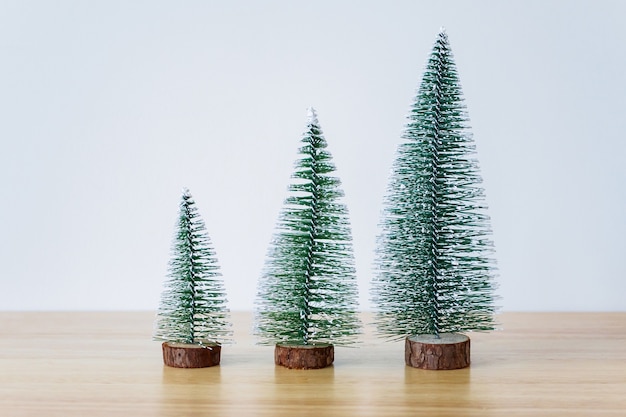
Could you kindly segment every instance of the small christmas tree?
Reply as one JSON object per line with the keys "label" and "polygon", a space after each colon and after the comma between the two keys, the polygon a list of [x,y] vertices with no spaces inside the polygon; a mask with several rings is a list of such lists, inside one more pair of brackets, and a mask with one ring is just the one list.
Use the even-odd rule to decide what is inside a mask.
{"label": "small christmas tree", "polygon": [[224,288],[216,257],[203,221],[200,216],[189,190],[185,189],[182,195],[180,210],[165,287],[155,323],[154,339],[163,341],[164,360],[168,365],[182,367],[201,367],[215,365],[219,363],[221,349],[219,344],[230,341],[231,332]]}
{"label": "small christmas tree", "polygon": [[[373,283],[373,300],[378,308],[376,322],[380,334],[394,338],[424,334],[432,336],[431,343],[442,344],[442,334],[465,331],[494,329],[494,276],[495,266],[488,215],[479,169],[457,72],[447,35],[442,28],[435,43],[409,116],[404,136],[405,142],[399,146],[385,202],[381,225],[382,231],[377,243],[376,274]],[[407,364],[428,368],[449,368],[469,366],[469,339],[465,358],[455,365],[416,363],[414,357],[419,346],[410,345],[407,338]]]}
{"label": "small christmas tree", "polygon": [[[302,144],[287,198],[277,224],[277,230],[269,250],[266,265],[259,284],[256,318],[256,333],[264,344],[276,344],[276,363],[287,367],[312,368],[327,366],[332,362],[334,353],[332,344],[343,345],[353,343],[360,328],[356,310],[357,302],[356,280],[347,207],[340,201],[344,194],[340,188],[340,179],[331,175],[336,170],[314,110],[310,108],[307,129],[301,140]],[[301,354],[294,351],[299,347],[304,347],[303,356],[319,356],[312,359],[294,359]],[[292,361],[286,361],[284,356],[291,355]]]}

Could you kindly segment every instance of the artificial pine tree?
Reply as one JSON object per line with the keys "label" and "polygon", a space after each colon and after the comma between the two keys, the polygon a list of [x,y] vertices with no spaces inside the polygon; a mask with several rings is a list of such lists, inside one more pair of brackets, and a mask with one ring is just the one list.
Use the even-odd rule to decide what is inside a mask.
{"label": "artificial pine tree", "polygon": [[[381,224],[382,232],[377,241],[376,272],[371,293],[378,310],[375,321],[380,334],[393,338],[407,337],[405,354],[408,365],[430,369],[451,369],[469,366],[469,338],[456,333],[464,331],[485,331],[494,329],[494,290],[495,264],[490,225],[479,169],[457,72],[447,35],[442,28],[435,43],[409,116],[404,135],[405,142],[399,146],[385,200]],[[434,354],[425,353],[429,348]]]}
{"label": "artificial pine tree", "polygon": [[360,323],[357,316],[357,290],[350,229],[347,208],[341,201],[343,194],[339,178],[333,176],[335,168],[314,110],[310,108],[307,128],[301,139],[301,146],[287,197],[277,223],[276,232],[269,249],[265,268],[260,279],[256,307],[255,332],[263,344],[275,344],[275,363],[291,368],[320,368],[330,365],[334,358],[333,344],[342,345],[353,343],[360,328]]}
{"label": "artificial pine tree", "polygon": [[163,354],[166,365],[178,367],[190,368],[211,366],[219,364],[222,343],[229,342],[232,333],[230,329],[229,314],[226,304],[225,291],[216,257],[203,221],[197,209],[189,190],[184,188],[180,204],[180,209],[165,286],[155,325],[154,339],[163,341]]}

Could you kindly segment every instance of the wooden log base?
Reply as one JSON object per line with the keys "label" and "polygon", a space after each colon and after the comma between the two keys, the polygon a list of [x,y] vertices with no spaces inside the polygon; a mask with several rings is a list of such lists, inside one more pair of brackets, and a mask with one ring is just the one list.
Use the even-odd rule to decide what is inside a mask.
{"label": "wooden log base", "polygon": [[169,342],[162,343],[163,357],[164,364],[171,367],[184,368],[201,368],[219,365],[221,352],[221,346],[217,344],[210,344],[204,345]]}
{"label": "wooden log base", "polygon": [[292,369],[320,369],[331,365],[334,360],[334,346],[330,344],[300,345],[285,345],[277,344],[274,351],[275,364]]}
{"label": "wooden log base", "polygon": [[405,360],[407,365],[417,368],[431,370],[450,370],[464,368],[470,366],[470,338],[464,335],[453,333],[441,333],[438,338],[434,335],[427,334],[411,336],[407,337],[405,343]]}

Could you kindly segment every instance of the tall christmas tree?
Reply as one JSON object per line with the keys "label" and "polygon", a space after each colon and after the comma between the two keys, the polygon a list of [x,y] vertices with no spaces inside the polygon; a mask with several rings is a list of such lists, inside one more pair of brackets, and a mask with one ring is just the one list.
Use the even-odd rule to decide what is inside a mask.
{"label": "tall christmas tree", "polygon": [[[192,355],[217,353],[219,345],[230,341],[231,334],[228,308],[227,310],[225,292],[215,253],[212,247],[204,222],[201,218],[189,190],[185,189],[182,195],[176,233],[172,247],[167,278],[155,324],[154,339],[177,344],[208,346],[212,352],[203,352],[194,348],[188,351]],[[183,367],[197,367],[192,365]],[[164,344],[164,356],[166,345]],[[219,356],[215,359],[219,362]]]}
{"label": "tall christmas tree", "polygon": [[399,147],[385,201],[381,224],[382,232],[377,242],[376,273],[373,283],[373,299],[378,309],[376,322],[380,334],[393,338],[400,338],[409,335],[429,334],[438,340],[443,333],[494,329],[494,285],[495,267],[490,225],[475,147],[468,125],[468,118],[447,34],[442,28],[434,45],[403,136],[405,140]]}
{"label": "tall christmas tree", "polygon": [[[333,176],[335,168],[324,137],[314,110],[310,108],[307,128],[301,139],[301,146],[287,197],[276,227],[276,232],[268,252],[266,266],[259,282],[256,317],[256,333],[264,344],[272,344],[296,346],[334,344],[348,344],[354,342],[360,326],[357,314],[357,290],[350,229],[347,208],[341,201],[343,194],[339,178]],[[304,363],[291,365],[282,363],[276,362],[289,367],[322,367]]]}

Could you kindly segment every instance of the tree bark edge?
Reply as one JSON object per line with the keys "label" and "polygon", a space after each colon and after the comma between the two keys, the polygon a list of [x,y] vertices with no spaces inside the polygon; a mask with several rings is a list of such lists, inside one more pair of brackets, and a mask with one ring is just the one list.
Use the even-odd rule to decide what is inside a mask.
{"label": "tree bark edge", "polygon": [[420,335],[410,336],[405,339],[405,359],[406,365],[420,369],[437,370],[451,370],[464,368],[470,366],[470,338],[464,335],[453,333],[443,333],[437,338],[432,335]]}

